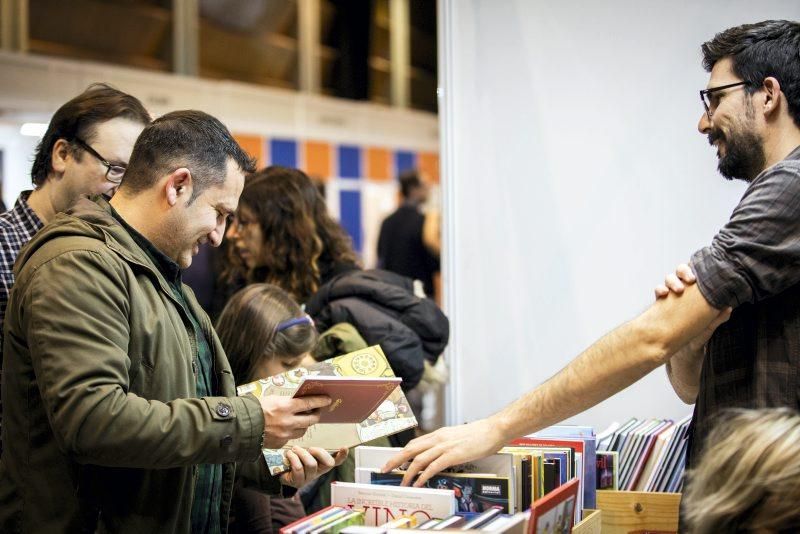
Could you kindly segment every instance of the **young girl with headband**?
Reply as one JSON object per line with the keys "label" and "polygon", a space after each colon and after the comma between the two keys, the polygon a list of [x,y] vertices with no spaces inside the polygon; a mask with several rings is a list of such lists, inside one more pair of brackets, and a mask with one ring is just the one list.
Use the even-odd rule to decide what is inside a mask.
{"label": "young girl with headband", "polygon": [[[310,354],[319,340],[313,321],[282,289],[269,284],[253,284],[236,293],[224,308],[216,324],[216,329],[230,362],[236,384],[240,385],[315,362]],[[277,528],[306,515],[300,501],[278,498],[278,490],[276,480],[267,475],[263,458],[257,462],[237,465],[237,478],[232,501],[233,520],[231,526],[231,532],[276,532]],[[304,476],[300,456],[312,455],[321,467],[316,474],[320,475],[341,464],[347,457],[347,449],[341,449],[333,459],[326,450],[311,447],[307,450],[295,447],[286,455],[296,468],[280,477]]]}

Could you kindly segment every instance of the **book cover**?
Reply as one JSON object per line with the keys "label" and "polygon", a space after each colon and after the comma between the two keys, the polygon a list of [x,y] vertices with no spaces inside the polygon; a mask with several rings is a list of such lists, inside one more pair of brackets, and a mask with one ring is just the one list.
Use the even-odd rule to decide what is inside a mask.
{"label": "book cover", "polygon": [[[364,420],[358,423],[346,423],[342,424],[328,423],[310,426],[303,438],[291,440],[282,449],[264,449],[263,454],[271,474],[276,475],[288,470],[289,466],[284,453],[293,446],[308,447],[314,446],[333,451],[343,447],[349,448],[380,437],[390,435],[417,426],[417,421],[401,389],[398,385],[385,400]],[[378,345],[313,364],[307,368],[296,369],[237,387],[238,395],[252,394],[258,398],[269,395],[293,396],[305,377],[336,376],[394,378],[394,373]]]}
{"label": "book cover", "polygon": [[[444,470],[443,473],[480,474],[490,474],[497,477],[510,479],[512,488],[516,488],[515,504],[527,503],[525,509],[532,500],[519,498],[526,485],[530,495],[530,464],[525,468],[522,458],[526,456],[530,460],[530,453],[516,455],[510,452],[500,451],[500,452],[477,460],[452,466]],[[355,482],[370,483],[371,472],[379,472],[384,464],[403,448],[365,446],[355,447],[354,457],[355,461]]]}
{"label": "book cover", "polygon": [[359,423],[367,419],[387,398],[400,384],[401,379],[396,377],[348,377],[342,376],[306,375],[302,379],[293,396],[296,398],[315,395],[326,395],[332,399],[332,404],[320,411],[320,424],[329,423]]}
{"label": "book cover", "polygon": [[[500,507],[504,513],[510,513],[514,505],[512,497],[513,494],[509,478],[490,475],[439,473],[426,482],[425,488],[452,490],[454,502],[457,512],[483,512],[495,506]],[[390,473],[371,473],[371,480],[373,485],[382,486],[400,485],[403,477],[403,472],[394,472]]]}
{"label": "book cover", "polygon": [[618,490],[618,453],[615,451],[599,451],[596,456],[597,470],[596,480],[598,490]]}
{"label": "book cover", "polygon": [[421,523],[434,518],[441,519],[454,515],[456,510],[453,489],[432,489],[337,482],[331,483],[331,504],[364,512],[365,526],[379,526],[404,516],[411,516]]}
{"label": "book cover", "polygon": [[572,479],[532,505],[529,526],[529,534],[559,533],[570,533],[575,522],[575,510],[577,506],[577,501],[579,485],[578,480]]}

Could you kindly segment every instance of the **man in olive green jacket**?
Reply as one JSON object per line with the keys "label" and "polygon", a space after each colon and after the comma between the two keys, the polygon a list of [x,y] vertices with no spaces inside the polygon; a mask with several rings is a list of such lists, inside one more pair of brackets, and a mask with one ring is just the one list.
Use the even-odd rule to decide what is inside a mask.
{"label": "man in olive green jacket", "polygon": [[[252,171],[252,163],[220,122],[201,112],[170,113],[147,126],[135,145],[123,184],[112,202],[83,200],[43,228],[22,252],[16,264],[17,284],[12,292],[6,320],[2,398],[5,409],[2,437],[6,447],[0,463],[0,532],[225,532],[233,481],[234,462],[256,460],[262,446],[279,447],[318,420],[318,409],[331,401],[326,396],[302,399],[276,398],[263,402],[251,396],[236,397],[230,366],[210,322],[180,278],[180,269],[188,266],[200,243],[208,241],[217,246],[224,234],[226,219],[236,208],[246,172]],[[341,453],[335,460],[327,452],[298,450],[292,457],[293,469],[282,481],[297,487],[345,460]]]}

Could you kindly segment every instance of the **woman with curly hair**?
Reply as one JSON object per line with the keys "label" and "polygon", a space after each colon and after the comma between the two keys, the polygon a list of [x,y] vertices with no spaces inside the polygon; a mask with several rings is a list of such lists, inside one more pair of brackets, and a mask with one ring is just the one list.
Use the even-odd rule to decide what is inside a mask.
{"label": "woman with curly hair", "polygon": [[325,201],[310,178],[300,170],[278,166],[270,166],[250,176],[246,182],[241,196],[237,216],[228,233],[233,245],[230,249],[232,256],[222,276],[229,284],[241,279],[247,283],[261,282],[272,283],[284,289],[298,302],[304,303],[330,278],[342,272],[358,268],[358,261],[349,237],[341,227],[328,213]]}
{"label": "woman with curly hair", "polygon": [[[301,170],[272,165],[248,177],[242,192],[235,220],[228,233],[228,264],[223,274],[229,295],[244,284],[269,283],[279,287],[304,306],[322,332],[340,323],[349,323],[368,344],[381,346],[397,376],[402,378],[405,391],[414,388],[422,378],[426,361],[434,363],[446,345],[449,332],[447,320],[432,300],[415,294],[413,280],[386,271],[361,269],[347,232],[329,215],[324,199],[311,179]],[[346,340],[342,340],[334,352],[346,348]]]}

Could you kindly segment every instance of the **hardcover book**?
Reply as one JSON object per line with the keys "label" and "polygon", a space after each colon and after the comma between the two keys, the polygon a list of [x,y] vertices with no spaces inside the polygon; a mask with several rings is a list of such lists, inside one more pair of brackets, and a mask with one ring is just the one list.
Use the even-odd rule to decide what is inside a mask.
{"label": "hardcover book", "polygon": [[320,423],[360,423],[370,416],[400,384],[401,379],[394,377],[362,377],[318,376],[304,376],[293,396],[297,398],[316,395],[326,395],[332,399],[332,404],[321,410]]}
{"label": "hardcover book", "polygon": [[[343,447],[347,448],[417,426],[417,421],[400,387],[396,386],[385,400],[362,421],[355,423],[324,423],[311,426],[302,438],[289,441],[282,449],[264,449],[263,454],[271,474],[276,475],[289,470],[289,465],[285,453],[293,446],[308,448],[314,446],[333,451]],[[236,389],[239,395],[251,394],[259,398],[270,395],[293,396],[306,377],[368,377],[397,379],[380,347],[378,345],[313,364],[307,368],[296,369],[240,386]]]}
{"label": "hardcover book", "polygon": [[414,517],[419,524],[432,519],[443,519],[456,513],[454,493],[453,489],[436,489],[401,487],[340,482],[331,482],[331,502],[333,506],[340,506],[364,512],[365,526],[380,526],[404,516]]}
{"label": "hardcover book", "polygon": [[570,533],[575,522],[575,512],[579,486],[577,478],[569,482],[561,486],[543,498],[533,503],[529,525],[529,534],[538,534],[553,533],[566,534]]}

